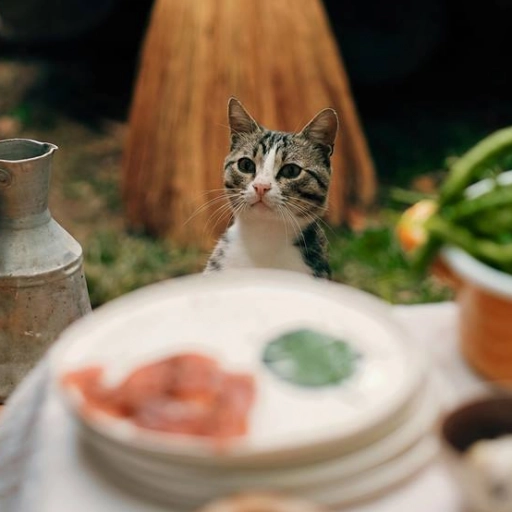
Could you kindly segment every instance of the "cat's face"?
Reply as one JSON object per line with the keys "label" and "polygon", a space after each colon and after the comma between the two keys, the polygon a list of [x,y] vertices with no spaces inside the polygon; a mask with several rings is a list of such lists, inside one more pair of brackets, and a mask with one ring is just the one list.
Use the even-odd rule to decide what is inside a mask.
{"label": "cat's face", "polygon": [[287,133],[267,130],[259,125],[245,110],[239,102],[233,98],[229,102],[229,120],[231,131],[231,151],[225,161],[225,188],[231,202],[235,216],[256,219],[273,219],[292,224],[297,224],[302,227],[310,223],[325,212],[331,173],[330,160],[338,124],[334,109],[324,109],[300,133]]}

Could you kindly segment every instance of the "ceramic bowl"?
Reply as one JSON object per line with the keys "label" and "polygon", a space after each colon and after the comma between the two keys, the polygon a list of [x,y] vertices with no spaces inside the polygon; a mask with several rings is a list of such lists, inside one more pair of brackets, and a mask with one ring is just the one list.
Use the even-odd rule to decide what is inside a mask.
{"label": "ceramic bowl", "polygon": [[[512,386],[512,321],[512,275],[497,270],[477,260],[467,253],[455,247],[447,247],[442,253],[442,264],[437,266],[438,272],[452,285],[456,292],[456,300],[460,307],[459,328],[461,350],[465,358],[474,369],[487,379],[505,387]],[[472,185],[466,191],[466,196],[470,198],[479,196],[492,188],[494,181],[486,179]],[[498,175],[497,182],[503,185],[512,185],[512,170]]]}
{"label": "ceramic bowl", "polygon": [[512,384],[512,276],[492,268],[484,264],[458,248],[451,247],[443,250],[443,258],[452,275],[450,279],[456,291],[456,300],[460,309],[458,324],[461,351],[467,362],[479,373],[488,380],[499,386],[510,388]]}
{"label": "ceramic bowl", "polygon": [[476,512],[510,512],[512,508],[512,457],[509,463],[498,460],[493,464],[481,457],[477,460],[470,450],[478,442],[484,440],[496,440],[512,434],[512,397],[504,396],[479,398],[458,407],[446,415],[441,423],[440,434],[443,457],[469,509]]}

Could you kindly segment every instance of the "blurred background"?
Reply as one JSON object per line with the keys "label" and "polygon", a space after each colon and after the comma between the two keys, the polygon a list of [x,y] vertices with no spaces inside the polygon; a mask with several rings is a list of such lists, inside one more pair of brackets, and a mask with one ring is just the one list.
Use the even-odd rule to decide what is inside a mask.
{"label": "blurred background", "polygon": [[[487,134],[512,122],[509,24],[512,17],[512,1],[502,0],[468,3],[461,0],[397,0],[391,4],[377,0],[323,0],[333,36],[343,58],[353,96],[375,168],[378,186],[375,206],[353,218],[349,226],[333,227],[329,232],[335,279],[370,291],[392,302],[408,303],[438,301],[450,297],[450,292],[434,280],[417,279],[409,270],[393,237],[393,227],[399,213],[418,198],[435,192],[448,160],[458,156]],[[208,252],[204,248],[182,247],[170,239],[151,236],[127,228],[121,191],[121,164],[127,136],[129,111],[153,3],[149,0],[1,0],[0,13],[0,138],[29,137],[52,142],[60,147],[55,162],[50,205],[55,218],[81,243],[85,253],[87,278],[93,305],[98,305],[128,291],[157,280],[201,270]],[[310,0],[295,1],[298,10]]]}

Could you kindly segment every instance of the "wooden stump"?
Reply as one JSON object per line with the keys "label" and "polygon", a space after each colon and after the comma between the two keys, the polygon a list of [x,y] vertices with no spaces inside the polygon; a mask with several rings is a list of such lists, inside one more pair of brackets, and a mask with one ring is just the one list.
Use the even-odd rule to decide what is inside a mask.
{"label": "wooden stump", "polygon": [[240,99],[259,122],[268,128],[287,131],[299,130],[318,110],[330,106],[337,110],[340,120],[340,132],[335,149],[328,219],[335,224],[342,223],[350,206],[371,204],[375,191],[375,173],[354,105],[345,71],[320,0],[156,0],[145,42],[131,110],[129,132],[122,168],[123,194],[129,226],[155,235],[169,237],[178,244],[208,246],[225,226],[226,217],[216,224],[210,221],[218,202],[191,218],[222,186],[222,162],[228,150],[228,135],[226,108],[228,98],[233,95]]}

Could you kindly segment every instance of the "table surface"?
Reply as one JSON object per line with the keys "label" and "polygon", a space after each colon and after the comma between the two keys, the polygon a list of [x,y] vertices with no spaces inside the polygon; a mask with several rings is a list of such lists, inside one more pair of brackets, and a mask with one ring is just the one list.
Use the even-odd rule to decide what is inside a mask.
{"label": "table surface", "polygon": [[[170,508],[142,501],[118,488],[103,478],[85,457],[78,439],[75,425],[64,409],[49,381],[48,360],[44,359],[18,388],[5,407],[0,425],[0,511],[7,512],[161,512]],[[485,392],[487,387],[462,361],[456,343],[457,306],[451,302],[431,305],[393,307],[393,313],[409,332],[411,341],[425,347],[430,355],[434,366],[451,382],[458,402]],[[380,498],[349,508],[350,512],[393,512],[409,510],[416,512],[459,512],[463,510],[458,493],[440,460],[436,460],[417,475]]]}

